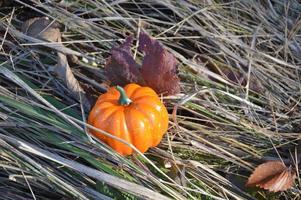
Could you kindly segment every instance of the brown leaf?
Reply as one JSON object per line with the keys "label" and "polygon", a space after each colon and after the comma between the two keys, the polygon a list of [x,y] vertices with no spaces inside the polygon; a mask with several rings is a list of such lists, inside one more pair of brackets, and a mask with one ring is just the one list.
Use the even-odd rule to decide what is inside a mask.
{"label": "brown leaf", "polygon": [[142,66],[141,71],[142,76],[147,86],[149,86],[154,89],[157,93],[170,94],[175,94],[180,91],[179,80],[177,73],[177,61],[175,57],[165,49],[162,46],[159,42],[155,40],[150,38],[146,33],[142,32],[139,37],[139,50],[145,53],[145,57],[144,57]]}
{"label": "brown leaf", "polygon": [[61,37],[61,34],[59,28],[59,24],[50,20],[46,17],[35,17],[37,18],[32,18],[26,21],[22,24],[21,31],[27,35],[43,40],[45,40],[51,42],[58,42]]}
{"label": "brown leaf", "polygon": [[[42,18],[36,17],[38,18],[32,18],[24,22],[22,26],[22,32],[32,37],[33,37],[50,42],[61,42],[61,34],[59,29],[59,25],[50,20],[46,17],[40,17]],[[52,67],[52,71],[63,81],[69,90],[70,94],[75,98],[82,101],[84,108],[88,110],[90,109],[90,104],[85,95],[84,91],[75,77],[68,63],[67,58],[65,54],[57,51],[57,66]]]}
{"label": "brown leaf", "polygon": [[13,3],[12,2],[11,0],[10,0],[0,0],[0,7],[8,6]]}
{"label": "brown leaf", "polygon": [[108,78],[112,83],[112,84],[117,85],[124,86],[129,83],[134,83],[143,84],[143,80],[141,75],[139,71],[139,66],[135,61],[131,53],[130,45],[132,44],[133,38],[134,37],[128,37],[125,42],[118,47],[112,49],[111,54],[105,66],[105,72]]}
{"label": "brown leaf", "polygon": [[282,161],[269,161],[267,162],[262,164],[257,167],[249,178],[246,184],[247,187],[251,187],[255,186],[274,192],[284,191],[292,187],[294,183],[295,177],[296,179],[296,174],[295,170],[291,169],[291,167],[286,167],[283,163]]}

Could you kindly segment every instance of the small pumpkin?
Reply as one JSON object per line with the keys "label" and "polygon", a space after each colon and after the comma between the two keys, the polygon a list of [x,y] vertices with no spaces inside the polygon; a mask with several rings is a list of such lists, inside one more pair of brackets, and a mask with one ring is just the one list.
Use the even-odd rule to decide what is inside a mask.
{"label": "small pumpkin", "polygon": [[[97,128],[112,134],[134,145],[137,149],[143,153],[147,151],[151,147],[157,146],[161,140],[168,127],[168,113],[166,108],[159,98],[155,91],[148,87],[142,87],[136,84],[131,83],[131,84],[126,85],[124,89],[120,86],[112,87],[104,94],[101,94],[91,111],[88,118],[88,124],[92,125]],[[129,155],[135,151],[128,146],[97,131],[91,129],[90,133],[110,146],[122,155]]]}

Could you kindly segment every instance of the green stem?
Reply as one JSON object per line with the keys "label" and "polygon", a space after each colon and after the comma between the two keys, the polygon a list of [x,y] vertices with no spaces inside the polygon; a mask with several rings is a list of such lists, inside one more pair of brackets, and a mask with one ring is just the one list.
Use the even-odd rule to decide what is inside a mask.
{"label": "green stem", "polygon": [[133,101],[127,97],[126,93],[122,87],[118,86],[116,86],[116,88],[119,92],[120,93],[120,97],[118,101],[120,105],[128,105]]}

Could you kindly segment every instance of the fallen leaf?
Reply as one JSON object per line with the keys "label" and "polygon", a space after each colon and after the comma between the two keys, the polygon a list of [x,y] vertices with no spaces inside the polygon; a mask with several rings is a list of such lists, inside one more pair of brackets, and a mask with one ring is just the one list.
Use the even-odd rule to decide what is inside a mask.
{"label": "fallen leaf", "polygon": [[10,0],[0,0],[0,7],[8,6],[13,3],[12,2],[11,0]]}
{"label": "fallen leaf", "polygon": [[284,191],[292,187],[294,183],[296,177],[296,173],[295,170],[290,167],[288,167],[281,161],[269,161],[267,162],[262,164],[257,167],[249,178],[246,184],[247,187],[252,187],[256,186],[270,191],[271,192],[275,192]]}
{"label": "fallen leaf", "polygon": [[133,37],[128,37],[125,42],[118,47],[111,50],[111,55],[108,60],[105,66],[105,71],[106,75],[111,82],[115,85],[125,86],[126,84],[130,83],[134,83],[143,84],[144,82],[142,78],[141,74],[139,70],[139,66],[135,61],[132,55],[130,47],[133,41]]}
{"label": "fallen leaf", "polygon": [[150,38],[146,33],[142,32],[139,37],[139,50],[145,53],[145,56],[143,60],[141,71],[142,76],[147,86],[153,88],[156,92],[170,95],[171,94],[175,94],[180,91],[179,80],[177,73],[177,61],[175,57],[165,49],[162,46],[158,41]]}
{"label": "fallen leaf", "polygon": [[[59,28],[59,24],[50,20],[46,17],[35,17],[37,18],[32,18],[24,22],[22,26],[22,32],[30,36],[49,42],[61,42],[61,34]],[[84,91],[75,77],[68,63],[67,58],[65,54],[57,51],[57,65],[54,67],[52,67],[52,71],[57,75],[57,77],[64,81],[65,84],[69,90],[70,93],[73,97],[82,102],[83,105],[86,110],[90,110],[90,104],[85,95]]]}
{"label": "fallen leaf", "polygon": [[27,35],[33,37],[51,42],[58,42],[61,37],[61,34],[59,29],[59,25],[58,23],[53,21],[46,17],[37,17],[29,19],[22,24],[21,31]]}
{"label": "fallen leaf", "polygon": [[137,64],[132,55],[130,47],[133,41],[133,37],[128,37],[124,43],[118,47],[112,49],[111,54],[105,66],[105,71],[107,76],[109,80],[114,85],[119,85],[123,86],[129,83],[138,83],[138,84],[150,87],[160,94],[169,95],[178,93],[180,89],[179,83],[180,81],[177,75],[177,61],[175,57],[165,49],[162,46],[159,42],[155,40],[150,38],[147,34],[142,32],[139,36],[139,45],[138,50],[143,52],[145,55],[143,59],[143,62],[141,67]]}

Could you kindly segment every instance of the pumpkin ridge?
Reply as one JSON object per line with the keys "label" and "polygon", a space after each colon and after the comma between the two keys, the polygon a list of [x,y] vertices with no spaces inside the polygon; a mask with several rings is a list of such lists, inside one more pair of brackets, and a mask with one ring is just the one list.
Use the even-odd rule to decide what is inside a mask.
{"label": "pumpkin ridge", "polygon": [[[107,132],[127,142],[129,142],[127,136],[130,135],[121,130],[123,126],[124,121],[122,121],[123,110],[122,112],[119,108],[112,116],[111,114],[110,118],[107,118],[107,120],[115,122],[118,118],[120,121],[120,123],[115,125],[114,127],[110,127],[112,123],[108,123],[108,125],[104,128],[109,131],[107,131]],[[114,149],[123,155],[127,155],[130,153],[127,151],[132,151],[131,147],[130,147],[115,139],[114,138],[110,138],[107,143],[108,144]]]}
{"label": "pumpkin ridge", "polygon": [[118,98],[113,98],[115,99],[101,99],[97,100],[96,104],[94,105],[96,106],[105,102],[112,103],[112,105],[116,105],[118,101]]}
{"label": "pumpkin ridge", "polygon": [[[138,98],[146,96],[157,96],[157,95],[154,91],[150,90],[146,87],[140,87],[136,89],[135,89],[133,93],[129,96],[130,99],[134,101]],[[138,95],[138,97],[134,97],[140,92],[141,92],[141,95]],[[145,90],[148,92],[150,93],[146,93]]]}
{"label": "pumpkin ridge", "polygon": [[[120,138],[120,137],[119,130],[118,132],[119,127],[116,127],[116,125],[112,127],[111,126],[112,123],[108,123],[107,125],[103,127],[104,130],[112,135],[116,136],[116,137]],[[105,137],[107,138],[106,143],[114,149],[118,151],[119,153],[120,151],[120,149],[115,147],[118,147],[118,144],[115,143],[118,141],[108,136]],[[118,109],[112,113],[107,119],[106,117],[106,121],[113,122],[111,121],[115,121],[116,115],[116,114],[118,111]]]}
{"label": "pumpkin ridge", "polygon": [[[111,109],[110,110],[114,109],[114,106],[113,107],[109,107],[102,109],[99,110],[98,113],[94,118],[92,122],[93,124],[96,123],[98,122],[95,120],[99,119],[101,119],[104,117],[100,116],[104,113],[105,110]],[[117,110],[114,110],[106,117],[107,118],[102,120],[107,120],[116,112],[121,108],[117,108],[117,106],[115,109]]]}
{"label": "pumpkin ridge", "polygon": [[120,123],[124,123],[125,125],[124,124],[125,130],[126,131],[122,134],[127,135],[129,135],[129,141],[126,141],[132,144],[134,143],[132,143],[133,139],[131,135],[132,134],[128,134],[130,133],[129,130],[126,118],[125,112],[122,112],[122,116],[123,120],[120,121]]}
{"label": "pumpkin ridge", "polygon": [[[143,114],[145,118],[146,117],[150,122],[152,120],[149,120],[150,116],[149,115],[150,113],[145,110],[142,108],[141,109],[141,104],[137,106],[135,106],[136,110],[137,110]],[[143,104],[143,106],[145,106],[150,107],[148,108],[152,110],[152,112],[155,111],[157,113],[159,113],[158,110],[157,110],[152,106],[146,103],[147,104]],[[154,125],[152,121],[151,124],[153,127],[155,124]]]}
{"label": "pumpkin ridge", "polygon": [[[157,129],[153,128],[152,129],[153,142],[151,146],[152,147],[157,146],[160,141],[161,141],[163,136],[167,130],[167,126],[165,129],[164,125],[165,121],[164,112],[168,112],[166,111],[164,111],[164,104],[157,98],[158,99],[156,103],[147,101],[145,102],[137,102],[140,108],[138,109],[142,112],[145,113],[144,116],[148,116],[149,111],[148,113],[147,111],[143,109],[143,106],[147,106],[151,108],[152,108],[153,112],[154,112],[160,115],[159,119],[160,123],[160,127],[158,127],[159,124],[157,123],[153,124],[153,126],[151,127],[157,127],[155,128]],[[161,109],[158,109],[154,106],[158,106],[159,104],[160,108]],[[149,117],[147,117],[149,120],[150,121]],[[168,121],[167,122],[168,124]]]}
{"label": "pumpkin ridge", "polygon": [[[131,96],[140,88],[142,87],[136,84],[130,84],[124,88],[125,91],[129,99],[130,98],[132,101]],[[133,89],[129,87],[134,87],[133,91],[130,91],[130,89]]]}
{"label": "pumpkin ridge", "polygon": [[[150,120],[149,112],[147,112],[141,108],[140,104],[139,106],[135,106],[135,109],[142,114],[143,114],[144,117],[148,119],[146,120],[150,123],[151,127],[151,132],[152,142],[153,140],[155,135],[160,133],[154,133],[154,126],[156,126],[156,124],[153,124],[152,120]],[[152,144],[148,145],[151,147],[153,146],[153,142],[150,143]],[[151,107],[151,106],[148,107],[152,108],[152,110],[156,109]]]}
{"label": "pumpkin ridge", "polygon": [[[157,109],[159,105],[160,107],[161,108],[163,103],[161,103],[161,102],[158,98],[150,96],[147,96],[147,98],[141,97],[138,98],[140,99],[136,99],[135,102],[135,103],[141,105],[139,104],[146,105],[152,107],[159,112],[160,112],[161,109],[159,110]],[[150,99],[151,97],[151,101]]]}
{"label": "pumpkin ridge", "polygon": [[[126,121],[128,129],[131,134],[130,135],[133,142],[132,144],[137,147],[138,150],[144,153],[152,144],[152,136],[150,132],[152,128],[147,116],[144,113],[137,109],[138,108],[134,105],[132,105],[132,107],[126,110]],[[137,127],[134,127],[137,125],[133,125],[133,120],[135,123],[137,115],[141,115],[139,119],[144,119],[144,124],[145,126],[143,132],[139,132],[139,130],[137,133]],[[136,132],[137,134],[141,136],[141,133],[146,136],[139,140],[138,141],[135,134],[132,134]],[[141,145],[140,146],[139,143],[144,145],[143,146],[141,149]],[[147,136],[149,136],[148,139],[147,138],[146,140]],[[148,147],[145,149],[143,148]]]}
{"label": "pumpkin ridge", "polygon": [[133,101],[138,101],[144,98],[157,98],[155,96],[151,95],[142,95],[144,96],[140,96],[138,97],[133,99]]}
{"label": "pumpkin ridge", "polygon": [[[108,103],[105,101],[103,101],[99,103],[96,103],[95,107],[97,108],[95,110],[97,110],[98,114],[102,112],[107,109],[109,109],[113,107],[115,107],[114,101],[112,104],[112,102],[108,102],[110,104],[104,105],[104,104]],[[92,109],[94,110],[94,108]]]}
{"label": "pumpkin ridge", "polygon": [[[118,108],[115,108],[117,109],[113,111],[105,118],[101,116],[98,115],[105,113],[103,112],[99,112],[97,116],[98,117],[95,117],[92,124],[93,124],[93,126],[101,130],[108,132],[107,129],[108,125],[111,125],[109,124],[105,124],[103,123],[111,118],[114,113],[118,112]],[[90,129],[91,133],[95,136],[100,135],[102,135],[98,137],[103,138],[103,140],[106,144],[109,138],[110,140],[110,137],[105,135],[102,133],[98,131],[92,129],[91,131]],[[95,121],[98,119],[100,121]]]}
{"label": "pumpkin ridge", "polygon": [[[124,113],[129,112],[124,109],[118,114],[118,117],[120,121],[119,125],[117,129],[113,129],[118,131],[118,134],[115,133],[114,135],[127,142],[135,146],[134,144],[132,135],[130,131],[131,131],[128,124],[126,114]],[[119,146],[121,148],[117,151],[124,155],[128,155],[133,153],[134,150],[132,148],[125,144],[121,143],[118,141],[117,140],[115,144],[120,144],[113,148],[118,150]],[[116,119],[115,117],[114,119]]]}
{"label": "pumpkin ridge", "polygon": [[127,116],[130,115],[127,113],[131,110],[127,109],[124,109],[124,114],[123,112],[124,117],[124,121],[126,128],[126,129],[128,132],[129,137],[130,141],[129,142],[133,145],[135,146],[133,142],[133,138],[132,134],[129,133],[133,132],[131,130],[131,126],[129,124],[130,122]]}

